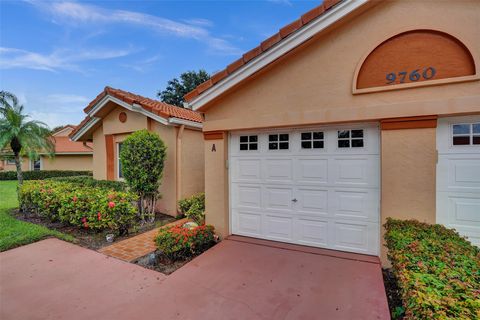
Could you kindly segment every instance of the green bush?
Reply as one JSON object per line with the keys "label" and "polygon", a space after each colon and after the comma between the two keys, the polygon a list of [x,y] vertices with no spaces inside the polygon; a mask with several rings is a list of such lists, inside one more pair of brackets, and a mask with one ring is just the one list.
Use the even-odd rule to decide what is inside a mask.
{"label": "green bush", "polygon": [[139,197],[138,207],[142,218],[145,214],[153,218],[154,214],[156,200],[160,195],[158,190],[160,186],[166,155],[166,147],[158,134],[144,130],[140,130],[130,135],[127,139],[123,141],[120,156],[123,176],[131,191],[136,193]]}
{"label": "green bush", "polygon": [[476,247],[452,230],[440,225],[431,225],[412,220],[404,221],[389,219],[385,225],[386,231],[385,237],[388,254],[390,260],[400,288],[406,319],[480,319],[480,249]]}
{"label": "green bush", "polygon": [[194,221],[200,225],[204,223],[205,217],[205,193],[200,193],[195,195],[194,195],[189,198],[183,199],[179,201],[179,207],[181,212],[188,218]]}
{"label": "green bush", "polygon": [[203,252],[214,245],[216,241],[213,226],[207,225],[198,226],[190,229],[189,228],[185,228],[181,225],[175,225],[170,227],[162,228],[159,231],[156,241],[159,250],[171,260],[180,260],[195,256]]}
{"label": "green bush", "polygon": [[46,179],[51,180],[58,181],[74,183],[78,186],[87,187],[89,188],[94,187],[98,187],[107,189],[111,189],[117,191],[126,191],[127,187],[125,183],[121,181],[101,180],[97,180],[90,176],[74,176],[70,177],[56,177]]}
{"label": "green bush", "polygon": [[[43,180],[48,178],[57,177],[83,176],[92,176],[92,171],[80,171],[58,170],[41,170],[39,171],[23,171],[23,180]],[[0,180],[17,180],[17,175],[16,171],[2,171],[0,174]]]}
{"label": "green bush", "polygon": [[19,200],[20,198],[20,206],[25,212],[32,211],[52,221],[60,221],[75,226],[98,231],[108,229],[113,231],[117,231],[121,234],[125,233],[135,220],[136,214],[136,207],[134,203],[137,199],[137,196],[128,192],[120,192],[109,189],[96,187],[86,188],[74,183],[50,180],[44,180],[42,181],[29,181],[24,183],[20,189]]}

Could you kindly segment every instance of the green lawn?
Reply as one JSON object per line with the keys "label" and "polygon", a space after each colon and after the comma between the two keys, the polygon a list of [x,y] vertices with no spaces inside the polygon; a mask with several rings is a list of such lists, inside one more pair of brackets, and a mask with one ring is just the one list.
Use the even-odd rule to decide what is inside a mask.
{"label": "green lawn", "polygon": [[0,251],[4,251],[16,247],[30,243],[52,236],[69,241],[73,241],[74,238],[56,231],[50,230],[42,226],[37,225],[17,220],[10,216],[9,212],[18,206],[18,202],[16,192],[17,181],[0,181]]}

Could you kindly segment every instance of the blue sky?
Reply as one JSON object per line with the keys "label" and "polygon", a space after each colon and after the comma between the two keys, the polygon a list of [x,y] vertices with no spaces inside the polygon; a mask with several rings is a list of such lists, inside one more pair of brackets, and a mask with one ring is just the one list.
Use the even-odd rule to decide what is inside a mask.
{"label": "blue sky", "polygon": [[220,70],[282,27],[317,5],[321,1],[291,1],[287,0],[243,1],[78,1],[59,2],[31,0],[23,1],[0,1],[0,89],[14,92],[25,106],[27,113],[51,126],[70,123],[77,124],[84,118],[82,109],[107,85],[154,98],[158,90],[164,88],[168,80],[187,70],[204,69],[211,73]]}

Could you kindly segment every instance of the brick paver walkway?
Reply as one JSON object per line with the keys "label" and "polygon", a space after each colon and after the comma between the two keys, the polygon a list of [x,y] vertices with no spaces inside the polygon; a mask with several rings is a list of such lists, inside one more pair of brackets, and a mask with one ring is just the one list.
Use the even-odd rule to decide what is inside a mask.
{"label": "brick paver walkway", "polygon": [[152,252],[156,251],[155,236],[157,235],[160,228],[164,228],[171,225],[182,224],[188,221],[188,219],[184,218],[165,225],[161,227],[152,230],[130,238],[120,241],[109,246],[104,247],[97,251],[101,252],[100,253],[126,261],[130,262],[135,260]]}

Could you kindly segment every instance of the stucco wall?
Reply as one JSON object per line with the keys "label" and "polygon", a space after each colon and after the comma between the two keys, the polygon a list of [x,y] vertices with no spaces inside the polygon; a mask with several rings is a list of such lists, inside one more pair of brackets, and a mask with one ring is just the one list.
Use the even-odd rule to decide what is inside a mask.
{"label": "stucco wall", "polygon": [[[382,226],[386,221],[387,217],[402,219],[415,219],[430,223],[436,223],[435,215],[436,209],[435,199],[436,195],[436,128],[431,128],[418,129],[388,130],[381,131],[381,216]],[[386,251],[382,245],[382,262],[386,262]],[[384,229],[382,227],[382,240]]]}
{"label": "stucco wall", "polygon": [[[229,229],[228,174],[226,163],[228,148],[227,136],[225,134],[223,140],[211,140],[205,141],[205,173],[206,213],[206,223],[215,226],[217,233],[224,237],[229,234]],[[213,145],[215,145],[215,151],[212,150]]]}
{"label": "stucco wall", "polygon": [[[132,112],[122,107],[116,106],[109,114],[104,117],[102,121],[103,129],[103,134],[115,134],[132,132],[148,128],[147,127],[147,117],[141,114],[134,112]],[[119,119],[119,115],[121,112],[125,112],[127,116],[126,120],[123,124]]]}
{"label": "stucco wall", "polygon": [[[7,164],[7,162],[6,160],[2,160],[3,162],[3,171],[16,171],[16,167],[15,164]],[[22,171],[29,171],[30,169],[30,161],[27,157],[23,157],[22,160]]]}
{"label": "stucco wall", "polygon": [[460,39],[471,49],[479,67],[480,37],[479,1],[471,1],[385,1],[317,39],[311,40],[308,44],[294,51],[257,76],[211,104],[207,109],[204,131],[283,126],[291,125],[355,121],[419,115],[446,114],[477,111],[480,104],[480,81],[469,82],[402,90],[352,95],[352,84],[355,71],[362,58],[383,41],[398,33],[411,29],[432,29],[444,31]]}
{"label": "stucco wall", "polygon": [[90,155],[57,155],[51,159],[47,157],[42,157],[42,163],[43,167],[42,170],[92,170],[93,166],[93,157],[90,153]]}
{"label": "stucco wall", "polygon": [[203,133],[200,131],[185,129],[183,135],[181,144],[182,148],[181,156],[181,193],[180,198],[188,197],[195,193],[204,192],[205,184],[204,148],[203,141]]}
{"label": "stucco wall", "polygon": [[106,180],[106,156],[105,137],[103,133],[103,126],[98,127],[93,133],[93,178],[100,180]]}
{"label": "stucco wall", "polygon": [[160,137],[167,147],[167,154],[164,165],[163,176],[161,182],[160,191],[162,198],[158,201],[157,208],[162,212],[176,217],[177,211],[176,182],[176,131],[175,127],[167,126],[161,124],[157,122],[152,122],[152,126],[151,130],[159,134]]}

